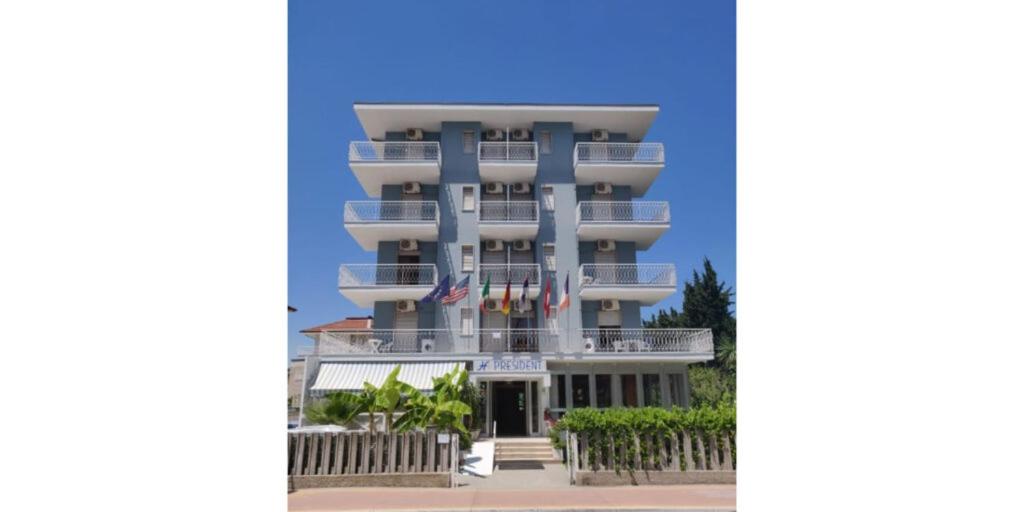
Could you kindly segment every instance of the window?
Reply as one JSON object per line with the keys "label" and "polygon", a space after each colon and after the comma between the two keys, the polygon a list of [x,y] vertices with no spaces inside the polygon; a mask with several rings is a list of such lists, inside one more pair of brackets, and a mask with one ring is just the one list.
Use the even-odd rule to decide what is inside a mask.
{"label": "window", "polygon": [[543,251],[545,270],[552,272],[556,271],[556,266],[555,245],[551,243],[545,243],[543,246]]}
{"label": "window", "polygon": [[465,154],[471,154],[476,152],[476,140],[475,131],[471,130],[463,131],[463,150]]}
{"label": "window", "polygon": [[611,400],[611,375],[604,374],[604,375],[599,374],[595,376],[596,402],[596,407],[609,407],[612,405]]}
{"label": "window", "polygon": [[622,398],[622,405],[628,407],[636,407],[638,404],[637,399],[636,378],[635,374],[625,374],[621,376]]}
{"label": "window", "polygon": [[552,140],[550,131],[541,131],[539,139],[540,152],[543,154],[551,154],[551,144]]}
{"label": "window", "polygon": [[562,409],[565,407],[564,402],[564,397],[566,382],[566,377],[564,374],[554,375],[555,379],[554,386],[551,387],[553,395],[551,402],[553,409]]}
{"label": "window", "polygon": [[471,245],[462,245],[462,272],[473,272],[474,268],[474,247]]}
{"label": "window", "polygon": [[473,308],[465,307],[461,309],[461,334],[464,336],[471,336],[473,333],[473,319],[474,312]]}
{"label": "window", "polygon": [[558,327],[558,311],[556,306],[552,306],[549,311],[546,317],[546,321],[548,330],[553,333],[557,333]]}
{"label": "window", "polygon": [[542,201],[543,209],[547,211],[553,211],[555,208],[555,203],[553,187],[551,186],[542,186]]}
{"label": "window", "polygon": [[646,406],[662,406],[660,384],[660,374],[645,374],[642,376],[643,382],[644,404]]}
{"label": "window", "polygon": [[470,186],[464,186],[463,189],[463,211],[474,211],[475,207],[475,194],[474,187]]}
{"label": "window", "polygon": [[586,407],[590,406],[589,399],[589,375],[572,375],[572,404],[573,408]]}

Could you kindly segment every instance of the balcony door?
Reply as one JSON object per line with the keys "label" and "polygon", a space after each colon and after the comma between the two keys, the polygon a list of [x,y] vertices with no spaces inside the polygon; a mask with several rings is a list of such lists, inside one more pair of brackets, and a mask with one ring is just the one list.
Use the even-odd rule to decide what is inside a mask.
{"label": "balcony door", "polygon": [[397,284],[402,285],[415,285],[419,284],[420,276],[419,268],[415,266],[420,264],[420,254],[399,254],[396,262],[400,265],[415,265],[411,267],[400,267],[398,271]]}

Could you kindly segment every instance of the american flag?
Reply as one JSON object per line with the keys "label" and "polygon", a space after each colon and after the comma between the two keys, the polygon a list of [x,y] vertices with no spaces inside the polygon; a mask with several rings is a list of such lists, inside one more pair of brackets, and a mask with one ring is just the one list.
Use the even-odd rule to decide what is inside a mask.
{"label": "american flag", "polygon": [[463,280],[458,283],[455,287],[450,289],[449,293],[441,301],[442,304],[447,305],[455,304],[457,302],[468,296],[469,290],[468,288],[469,284],[470,276],[466,276]]}

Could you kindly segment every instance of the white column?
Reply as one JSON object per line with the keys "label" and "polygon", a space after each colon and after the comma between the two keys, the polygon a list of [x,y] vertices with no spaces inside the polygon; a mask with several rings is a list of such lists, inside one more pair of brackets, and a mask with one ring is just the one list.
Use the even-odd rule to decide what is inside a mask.
{"label": "white column", "polygon": [[538,382],[538,391],[540,395],[538,411],[540,415],[539,424],[540,431],[539,433],[546,436],[548,432],[546,421],[544,419],[544,411],[550,408],[550,392],[549,388],[543,386],[543,380]]}
{"label": "white column", "polygon": [[688,366],[689,365],[685,366],[682,374],[683,384],[683,391],[682,402],[684,408],[690,408],[690,393],[691,393],[689,380],[688,375]]}
{"label": "white column", "polygon": [[526,413],[526,431],[528,437],[533,433],[532,410],[532,404],[533,400],[532,393],[532,382],[528,380],[525,383],[525,393],[526,401],[525,399]]}
{"label": "white column", "polygon": [[643,382],[643,374],[638,372],[635,376],[636,389],[637,393],[637,407],[644,407],[645,405],[644,389]]}
{"label": "white column", "polygon": [[612,387],[611,392],[612,406],[617,407],[623,406],[622,395],[621,375],[614,372],[611,376],[611,385]]}
{"label": "white column", "polygon": [[670,397],[668,373],[662,372],[659,375],[659,384],[661,396],[662,404],[662,408],[670,409],[672,405],[671,402]]}
{"label": "white column", "polygon": [[592,368],[588,376],[589,399],[589,406],[593,408],[597,407],[596,400],[596,375]]}
{"label": "white column", "polygon": [[484,432],[487,432],[488,436],[493,438],[495,434],[492,430],[492,386],[490,381],[484,381],[486,386],[485,397],[486,395],[485,404],[485,415],[486,419]]}

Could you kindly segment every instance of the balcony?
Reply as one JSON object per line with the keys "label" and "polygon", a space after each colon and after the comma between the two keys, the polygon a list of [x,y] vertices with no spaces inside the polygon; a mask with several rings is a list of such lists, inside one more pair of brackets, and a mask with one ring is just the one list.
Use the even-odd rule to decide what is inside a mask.
{"label": "balcony", "polygon": [[411,355],[497,353],[536,353],[570,355],[574,357],[584,354],[604,358],[623,357],[627,359],[664,355],[691,357],[695,360],[710,360],[713,356],[713,337],[710,329],[576,329],[572,330],[524,329],[477,329],[465,335],[457,329],[410,329],[406,330],[384,329],[328,331],[316,333],[314,347],[302,351],[300,355],[327,357],[374,357],[380,354]]}
{"label": "balcony", "polygon": [[534,239],[537,235],[539,227],[539,210],[537,201],[482,201],[479,206],[478,217],[480,237],[486,240],[505,240]]}
{"label": "balcony", "polygon": [[577,234],[580,241],[592,241],[604,239],[636,242],[638,250],[647,250],[670,226],[670,214],[668,202],[640,201],[612,201],[606,202],[584,201],[577,206]]}
{"label": "balcony", "polygon": [[553,331],[545,329],[482,329],[478,331],[479,343],[479,352],[485,353],[516,352],[535,352],[554,353],[559,351],[559,331]]}
{"label": "balcony", "polygon": [[706,356],[707,360],[713,357],[713,337],[710,329],[582,329],[578,338],[573,341],[582,344],[577,347],[572,347],[574,352],[613,353],[684,353]]}
{"label": "balcony", "polygon": [[[540,295],[540,264],[481,264],[479,270],[479,286],[482,287],[489,276],[491,284],[491,298],[500,298],[504,292],[505,283],[511,283],[513,291],[513,297],[518,298],[524,280],[529,279],[528,298],[535,299]],[[494,293],[498,290],[497,297]]]}
{"label": "balcony", "polygon": [[580,300],[597,300],[610,299],[638,301],[643,305],[653,305],[674,293],[676,289],[676,273],[674,264],[585,264],[580,266],[579,275]]}
{"label": "balcony", "polygon": [[381,354],[428,353],[464,353],[475,352],[475,347],[471,348],[473,337],[463,338],[446,329],[412,329],[408,330],[375,329],[371,330],[329,331],[317,333],[316,343],[310,355],[327,356],[352,356]]}
{"label": "balcony", "polygon": [[347,201],[344,207],[344,222],[346,230],[353,236],[364,250],[377,250],[379,242],[406,239],[425,241],[436,241],[439,227],[438,204],[433,201]]}
{"label": "balcony", "polygon": [[349,143],[349,165],[368,196],[380,198],[383,184],[401,184],[405,182],[418,182],[426,184],[439,184],[441,164],[441,150],[438,142],[420,142],[394,141],[379,142],[357,141]]}
{"label": "balcony", "polygon": [[478,146],[478,160],[479,170],[482,182],[533,182],[535,178],[537,169],[537,144],[533,142],[481,142]]}
{"label": "balcony", "polygon": [[577,185],[592,185],[599,182],[606,182],[618,185],[629,185],[633,196],[643,196],[664,166],[664,152],[662,143],[582,143],[576,143],[574,155],[574,166]]}
{"label": "balcony", "polygon": [[437,272],[434,264],[343,264],[339,270],[339,292],[360,307],[370,307],[377,301],[420,300],[437,285]]}

